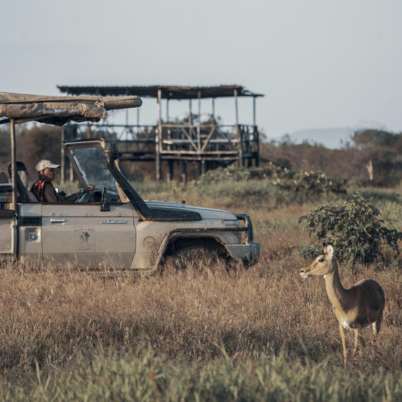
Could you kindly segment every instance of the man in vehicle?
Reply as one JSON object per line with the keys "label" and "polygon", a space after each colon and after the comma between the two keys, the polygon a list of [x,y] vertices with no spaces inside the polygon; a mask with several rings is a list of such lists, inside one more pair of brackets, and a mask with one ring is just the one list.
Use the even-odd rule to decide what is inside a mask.
{"label": "man in vehicle", "polygon": [[39,202],[48,203],[55,203],[62,202],[54,187],[52,183],[55,177],[55,170],[61,166],[48,160],[42,160],[34,167],[38,173],[38,178],[32,186],[31,191],[35,196]]}

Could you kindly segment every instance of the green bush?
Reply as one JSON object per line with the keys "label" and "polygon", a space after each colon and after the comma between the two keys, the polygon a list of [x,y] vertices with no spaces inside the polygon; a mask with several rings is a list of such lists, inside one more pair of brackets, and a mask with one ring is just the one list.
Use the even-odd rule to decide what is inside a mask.
{"label": "green bush", "polygon": [[249,169],[232,166],[228,168],[212,170],[201,176],[194,184],[201,188],[210,186],[212,184],[248,182],[249,181],[259,181],[264,182],[264,185],[274,187],[286,194],[289,199],[296,200],[302,202],[316,199],[323,195],[336,194],[346,194],[346,180],[336,178],[332,178],[321,172],[305,171],[296,172],[284,167],[279,166],[271,162],[269,162],[262,167]]}
{"label": "green bush", "polygon": [[[341,205],[325,205],[300,218],[300,222],[304,224],[312,237],[322,242],[328,243],[333,245],[335,249],[336,255],[339,261],[355,263],[357,262],[366,263],[371,263],[380,259],[384,260],[383,248],[387,245],[397,256],[399,253],[398,241],[402,238],[402,232],[395,229],[386,227],[383,221],[380,217],[380,210],[359,195],[355,195]],[[314,255],[318,251],[314,246],[310,246],[301,252],[306,258]]]}
{"label": "green bush", "polygon": [[326,174],[320,172],[302,171],[295,174],[293,178],[284,180],[279,178],[273,182],[284,190],[290,191],[298,193],[314,195],[318,196],[331,193],[336,194],[346,194],[346,180],[328,177]]}
{"label": "green bush", "polygon": [[191,203],[198,203],[203,201],[204,197],[219,200],[219,205],[228,208],[253,205],[255,209],[262,206],[269,208],[276,208],[292,204],[301,204],[325,198],[329,199],[346,193],[345,183],[343,180],[330,178],[323,173],[311,172],[302,172],[298,173],[272,163],[267,163],[263,167],[249,169],[232,166],[224,169],[220,168],[206,172],[196,180],[189,181],[185,186],[175,181],[168,183],[145,180],[141,182],[135,181],[134,185],[143,197],[150,199],[166,199],[179,201],[184,200]]}

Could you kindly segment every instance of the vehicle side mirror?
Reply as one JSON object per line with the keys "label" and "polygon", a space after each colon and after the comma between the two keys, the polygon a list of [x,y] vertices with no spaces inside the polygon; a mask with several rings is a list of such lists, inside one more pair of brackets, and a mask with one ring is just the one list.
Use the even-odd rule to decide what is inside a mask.
{"label": "vehicle side mirror", "polygon": [[107,212],[111,210],[111,208],[107,193],[105,186],[102,191],[101,203],[100,210],[102,212]]}

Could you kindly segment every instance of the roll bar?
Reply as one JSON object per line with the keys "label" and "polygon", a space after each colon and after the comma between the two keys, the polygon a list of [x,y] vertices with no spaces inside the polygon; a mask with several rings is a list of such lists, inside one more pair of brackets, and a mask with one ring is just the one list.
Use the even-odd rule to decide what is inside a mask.
{"label": "roll bar", "polygon": [[11,208],[15,211],[17,206],[16,174],[16,147],[15,124],[33,121],[61,126],[72,120],[77,121],[98,121],[106,116],[106,111],[119,109],[134,108],[141,106],[142,102],[141,98],[134,96],[109,96],[105,97],[97,96],[46,96],[4,92],[0,92],[0,125],[9,123],[9,130],[11,149],[11,174],[12,196]]}

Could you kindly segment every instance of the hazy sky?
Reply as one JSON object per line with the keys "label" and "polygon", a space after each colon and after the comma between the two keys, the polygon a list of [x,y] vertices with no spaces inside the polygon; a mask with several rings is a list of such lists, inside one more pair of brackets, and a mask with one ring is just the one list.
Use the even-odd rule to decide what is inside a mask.
{"label": "hazy sky", "polygon": [[[258,105],[258,121],[270,137],[300,129],[336,127],[375,126],[402,131],[402,0],[197,0],[68,0],[0,0],[0,90],[52,94],[57,94],[56,84],[185,84],[209,85],[238,83],[267,95]],[[232,104],[224,101],[216,105],[221,113],[232,110]],[[241,118],[249,117],[249,104],[241,103]],[[143,114],[147,119],[154,112],[147,103]]]}

